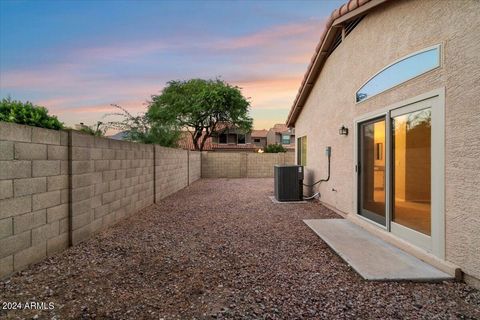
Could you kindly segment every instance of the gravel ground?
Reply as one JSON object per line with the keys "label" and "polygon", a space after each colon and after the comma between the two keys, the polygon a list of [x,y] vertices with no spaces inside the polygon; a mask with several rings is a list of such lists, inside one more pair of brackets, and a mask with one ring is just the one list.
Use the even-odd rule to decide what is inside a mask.
{"label": "gravel ground", "polygon": [[31,318],[120,319],[198,319],[211,318],[256,319],[300,319],[304,318],[325,319],[480,319],[480,292],[462,283],[365,282],[303,223],[302,218],[341,218],[317,202],[305,204],[273,204],[267,196],[272,195],[273,181],[269,179],[216,179],[199,181],[159,203],[99,234],[90,240],[50,258],[0,283],[0,301],[19,301],[54,302],[55,309],[40,312],[33,310],[0,311],[0,318],[15,319]]}

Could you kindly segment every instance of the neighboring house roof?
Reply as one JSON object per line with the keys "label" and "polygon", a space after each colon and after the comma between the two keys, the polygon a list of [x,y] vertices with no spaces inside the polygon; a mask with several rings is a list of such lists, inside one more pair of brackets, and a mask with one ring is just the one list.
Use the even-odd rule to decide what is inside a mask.
{"label": "neighboring house roof", "polygon": [[267,136],[268,130],[263,129],[261,130],[252,130],[251,135],[252,138],[266,138]]}
{"label": "neighboring house roof", "polygon": [[215,127],[215,131],[219,132],[228,129],[234,129],[235,127],[234,125],[228,122],[221,121],[223,122],[218,122]]}
{"label": "neighboring house roof", "polygon": [[310,93],[321,70],[335,43],[335,39],[338,34],[342,32],[342,25],[347,22],[353,19],[363,15],[368,11],[389,0],[351,0],[339,8],[334,10],[326,23],[325,27],[303,79],[292,107],[289,113],[286,124],[289,127],[293,127]]}
{"label": "neighboring house roof", "polygon": [[127,138],[128,132],[129,131],[122,131],[120,132],[119,132],[113,135],[109,136],[106,137],[112,139],[117,140],[125,140],[126,136]]}
{"label": "neighboring house roof", "polygon": [[288,131],[288,126],[285,124],[276,124],[270,129],[272,130],[276,133],[281,133],[287,131]]}
{"label": "neighboring house roof", "polygon": [[217,123],[215,127],[215,131],[218,133],[222,133],[222,131],[229,130],[237,130],[244,131],[238,127],[238,126],[226,121],[221,121]]}
{"label": "neighboring house roof", "polygon": [[286,124],[276,124],[269,130],[271,130],[276,134],[287,134],[294,135],[294,130],[293,128],[289,128]]}
{"label": "neighboring house roof", "polygon": [[[187,150],[195,150],[193,139],[191,133],[187,131],[183,131],[181,134],[180,138],[177,143],[180,148]],[[203,150],[206,151],[213,150],[212,142],[212,138],[210,136],[206,141]],[[204,137],[200,138],[201,139]]]}

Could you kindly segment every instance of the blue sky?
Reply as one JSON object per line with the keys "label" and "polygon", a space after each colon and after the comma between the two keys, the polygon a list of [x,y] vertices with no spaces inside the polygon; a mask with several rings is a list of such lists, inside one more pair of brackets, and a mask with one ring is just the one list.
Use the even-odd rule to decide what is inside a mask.
{"label": "blue sky", "polygon": [[278,122],[284,122],[321,33],[326,19],[332,11],[344,2],[335,0],[319,1],[120,1],[113,0],[97,1],[17,1],[1,0],[0,5],[0,96],[29,101],[43,105],[69,125],[80,122],[93,123],[112,110],[110,103],[120,104],[133,112],[143,112],[150,95],[159,93],[167,81],[194,78],[221,78],[242,88],[243,94],[251,99],[255,129],[268,128]]}

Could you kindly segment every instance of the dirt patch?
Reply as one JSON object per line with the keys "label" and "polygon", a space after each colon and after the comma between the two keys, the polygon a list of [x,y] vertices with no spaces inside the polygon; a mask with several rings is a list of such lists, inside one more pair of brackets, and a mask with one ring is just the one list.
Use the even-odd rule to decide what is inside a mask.
{"label": "dirt patch", "polygon": [[480,292],[464,284],[447,281],[441,283],[365,282],[303,223],[301,219],[341,218],[317,202],[283,205],[275,204],[267,197],[273,194],[273,179],[204,179],[108,229],[88,241],[50,258],[0,283],[0,301],[19,302],[53,302],[54,310],[0,310],[0,318],[19,319],[34,317],[52,319],[78,318],[121,319],[189,319],[193,318],[270,319],[326,318],[375,319],[471,319],[480,318]]}

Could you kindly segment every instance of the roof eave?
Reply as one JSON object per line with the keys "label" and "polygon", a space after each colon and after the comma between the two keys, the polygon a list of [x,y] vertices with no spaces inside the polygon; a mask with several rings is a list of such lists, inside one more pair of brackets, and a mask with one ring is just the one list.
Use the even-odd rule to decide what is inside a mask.
{"label": "roof eave", "polygon": [[323,33],[319,43],[310,63],[288,116],[286,123],[287,127],[294,127],[297,119],[315,83],[326,60],[330,53],[332,43],[337,33],[341,31],[343,24],[361,15],[362,15],[388,0],[372,0],[367,2],[364,0],[358,0],[356,1],[349,1],[349,2],[333,12],[326,24],[327,30]]}

